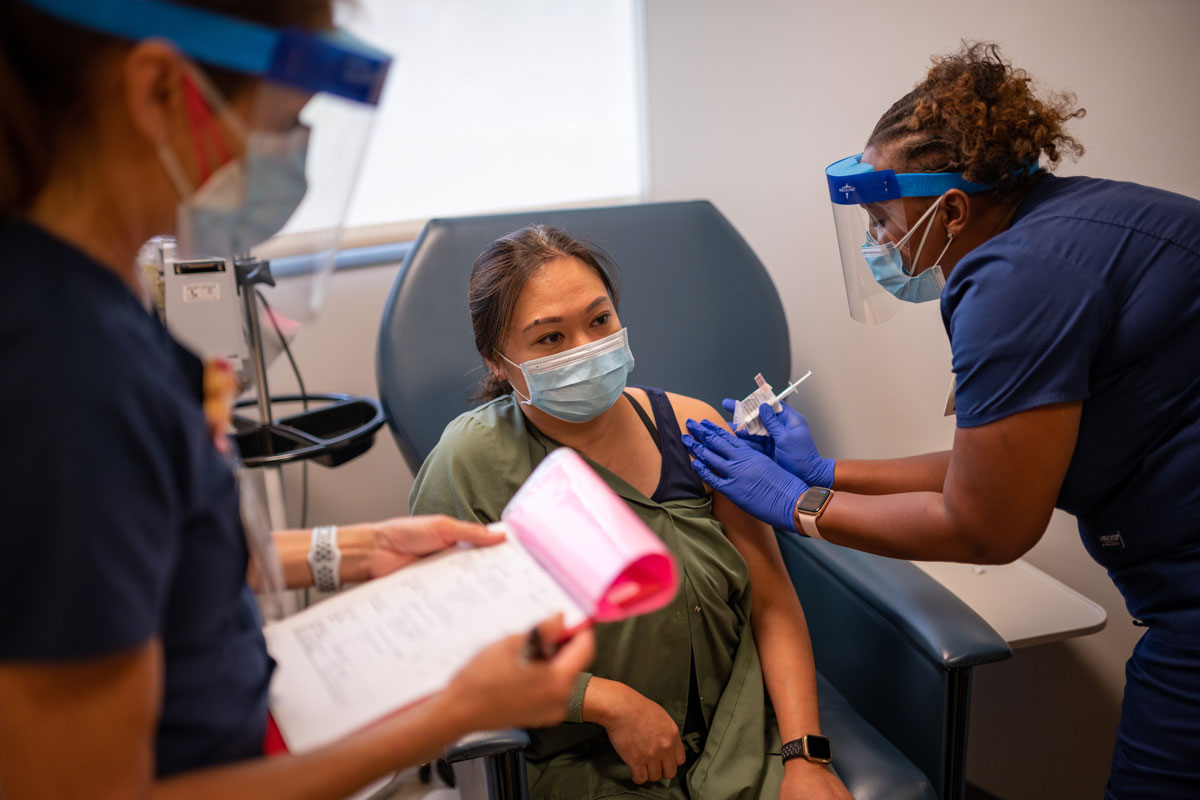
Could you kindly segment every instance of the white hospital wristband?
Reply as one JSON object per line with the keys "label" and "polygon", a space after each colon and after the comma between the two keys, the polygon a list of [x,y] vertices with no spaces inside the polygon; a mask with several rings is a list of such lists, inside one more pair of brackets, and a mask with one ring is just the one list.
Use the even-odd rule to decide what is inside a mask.
{"label": "white hospital wristband", "polygon": [[310,548],[307,559],[315,586],[319,590],[325,592],[337,591],[340,587],[340,577],[339,573],[341,554],[337,541],[337,526],[330,525],[313,527]]}

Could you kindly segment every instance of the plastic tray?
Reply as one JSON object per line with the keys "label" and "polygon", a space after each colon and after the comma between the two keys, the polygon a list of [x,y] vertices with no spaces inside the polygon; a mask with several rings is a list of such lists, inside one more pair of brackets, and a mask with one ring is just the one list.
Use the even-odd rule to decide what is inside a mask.
{"label": "plastic tray", "polygon": [[[328,467],[336,467],[364,453],[373,445],[375,434],[384,423],[384,415],[378,402],[372,398],[335,394],[310,394],[306,397],[299,395],[272,396],[271,403],[294,403],[304,401],[322,403],[320,407],[277,418],[272,425],[264,425],[250,418],[234,415],[235,438],[244,464],[249,467],[272,466],[306,460],[311,460]],[[238,402],[237,408],[253,407],[258,401],[251,399]]]}

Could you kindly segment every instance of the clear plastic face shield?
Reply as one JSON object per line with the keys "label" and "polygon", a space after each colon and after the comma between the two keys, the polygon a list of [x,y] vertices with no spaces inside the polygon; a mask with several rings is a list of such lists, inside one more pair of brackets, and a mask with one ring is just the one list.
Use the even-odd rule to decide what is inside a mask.
{"label": "clear plastic face shield", "polygon": [[[276,29],[201,9],[159,0],[25,0],[41,10],[87,28],[130,40],[160,37],[174,45],[187,60],[183,82],[188,145],[160,147],[158,155],[179,197],[174,257],[181,259],[243,259],[251,255],[269,259],[279,286],[258,285],[285,327],[295,328],[313,318],[320,309],[345,218],[391,58],[345,32]],[[246,90],[232,97],[225,96],[208,75],[215,68],[249,77]]]}
{"label": "clear plastic face shield", "polygon": [[286,63],[302,63],[306,65],[291,83],[265,80],[258,86],[254,102],[255,130],[273,132],[260,137],[257,148],[247,160],[248,208],[267,210],[264,227],[246,226],[246,241],[236,243],[238,248],[277,223],[281,225],[274,240],[250,243],[250,254],[271,260],[278,285],[271,293],[274,312],[304,324],[321,310],[352,195],[367,146],[390,58],[342,32],[316,35],[307,41],[299,34],[284,32],[294,40],[280,43],[285,52],[276,56]]}
{"label": "clear plastic face shield", "polygon": [[954,188],[971,194],[986,190],[989,186],[966,181],[960,173],[896,173],[891,170],[877,170],[859,154],[834,162],[826,170],[849,310],[853,320],[872,325],[888,321],[906,302],[919,302],[937,297],[944,283],[940,268],[927,269],[914,274],[913,269],[925,247],[942,195]]}

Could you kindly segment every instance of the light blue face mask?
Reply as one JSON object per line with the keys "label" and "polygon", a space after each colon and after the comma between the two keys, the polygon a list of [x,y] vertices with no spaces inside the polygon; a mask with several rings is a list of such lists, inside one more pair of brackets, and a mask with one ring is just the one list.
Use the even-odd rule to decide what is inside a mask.
{"label": "light blue face mask", "polygon": [[628,342],[627,329],[623,328],[614,334],[569,350],[517,364],[501,354],[501,358],[521,370],[529,391],[529,397],[523,396],[514,386],[514,391],[523,403],[532,405],[550,415],[566,422],[579,423],[590,421],[611,408],[625,389],[627,375],[635,363]]}
{"label": "light blue face mask", "polygon": [[940,196],[922,216],[914,227],[896,243],[875,243],[868,232],[867,242],[862,246],[862,253],[876,281],[889,292],[902,301],[917,303],[939,299],[946,280],[939,263],[953,240],[953,235],[949,235],[946,246],[931,267],[914,276],[905,269],[900,249],[925,221],[929,221],[913,260],[914,264],[918,261],[927,237],[933,226],[934,213],[940,204]]}

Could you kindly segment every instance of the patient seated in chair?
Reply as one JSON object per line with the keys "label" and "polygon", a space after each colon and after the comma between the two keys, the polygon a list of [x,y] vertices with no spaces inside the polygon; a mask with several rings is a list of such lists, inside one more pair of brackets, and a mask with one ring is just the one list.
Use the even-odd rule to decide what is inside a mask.
{"label": "patient seated in chair", "polygon": [[780,742],[820,733],[814,665],[806,623],[771,530],[707,487],[693,470],[680,437],[682,420],[707,418],[724,425],[716,411],[704,402],[654,388],[625,386],[638,331],[629,336],[618,318],[619,291],[615,267],[603,252],[548,226],[521,229],[492,243],[475,261],[468,298],[476,346],[484,360],[483,404],[452,421],[417,476],[409,503],[413,514],[442,513],[485,523],[497,521],[504,506],[539,462],[559,445],[575,448],[665,543],[681,566],[681,590],[670,605],[652,614],[596,627],[597,654],[591,673],[581,676],[563,725],[533,731],[527,758],[531,797],[552,800],[571,798],[839,798],[851,797],[828,766],[799,759],[780,761]]}

